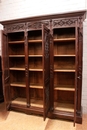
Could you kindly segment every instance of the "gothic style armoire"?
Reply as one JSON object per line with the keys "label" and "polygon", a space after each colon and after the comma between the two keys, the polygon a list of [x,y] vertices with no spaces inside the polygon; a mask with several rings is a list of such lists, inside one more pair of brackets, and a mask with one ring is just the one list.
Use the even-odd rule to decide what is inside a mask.
{"label": "gothic style armoire", "polygon": [[78,123],[82,123],[82,113],[81,102],[82,80],[82,57],[83,51],[82,53],[83,43],[83,21],[85,18],[85,11],[80,11],[76,12],[73,12],[61,14],[47,15],[27,18],[14,20],[4,21],[0,22],[4,27],[4,31],[2,31],[2,62],[3,76],[4,98],[7,110],[13,110],[26,113],[27,114],[31,114],[42,115],[45,121],[46,117],[52,118],[56,118],[72,120]]}

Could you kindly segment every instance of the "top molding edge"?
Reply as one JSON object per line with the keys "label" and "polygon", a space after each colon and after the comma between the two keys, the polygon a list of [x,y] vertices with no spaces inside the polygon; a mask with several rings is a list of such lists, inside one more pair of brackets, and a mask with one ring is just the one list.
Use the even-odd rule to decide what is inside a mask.
{"label": "top molding edge", "polygon": [[8,20],[0,21],[0,24],[5,25],[18,23],[23,22],[28,22],[41,20],[45,20],[49,19],[52,20],[50,19],[60,18],[69,17],[73,17],[84,16],[84,20],[86,17],[86,10],[82,10],[78,11],[68,12],[55,14],[41,15],[37,16],[27,17],[23,18],[15,19]]}

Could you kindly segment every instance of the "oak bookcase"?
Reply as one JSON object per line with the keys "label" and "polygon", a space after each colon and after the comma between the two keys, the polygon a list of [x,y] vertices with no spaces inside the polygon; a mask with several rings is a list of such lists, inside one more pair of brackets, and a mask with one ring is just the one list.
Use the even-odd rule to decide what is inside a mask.
{"label": "oak bookcase", "polygon": [[85,18],[85,11],[77,11],[79,12],[74,12],[62,14],[51,15],[41,16],[15,20],[3,21],[0,22],[4,27],[2,42],[2,58],[3,80],[5,94],[4,97],[7,110],[14,110],[27,113],[28,114],[33,114],[42,115],[45,121],[45,117],[54,118],[59,118],[71,120],[78,123],[82,123],[81,95],[82,87],[82,56],[83,34],[82,30],[83,26],[83,21]]}

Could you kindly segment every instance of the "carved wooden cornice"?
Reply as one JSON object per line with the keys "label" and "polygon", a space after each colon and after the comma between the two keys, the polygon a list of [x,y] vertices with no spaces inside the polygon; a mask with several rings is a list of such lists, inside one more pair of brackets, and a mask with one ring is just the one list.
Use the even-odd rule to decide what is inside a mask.
{"label": "carved wooden cornice", "polygon": [[53,14],[47,15],[36,16],[24,18],[10,20],[0,21],[1,24],[4,25],[8,25],[18,23],[30,22],[35,21],[47,20],[48,19],[49,20],[59,18],[57,19],[62,18],[67,18],[72,17],[72,18],[76,17],[80,16],[78,17],[83,17],[84,20],[86,17],[86,10],[82,10],[80,11],[66,12],[57,14]]}

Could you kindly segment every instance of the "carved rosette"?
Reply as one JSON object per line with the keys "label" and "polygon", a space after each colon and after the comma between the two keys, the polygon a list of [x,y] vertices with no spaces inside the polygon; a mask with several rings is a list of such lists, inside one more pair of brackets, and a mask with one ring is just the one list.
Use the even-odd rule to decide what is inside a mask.
{"label": "carved rosette", "polygon": [[53,28],[57,27],[70,26],[74,26],[77,20],[76,18],[71,19],[67,18],[69,19],[57,19],[53,20],[53,24],[52,22],[53,26]]}
{"label": "carved rosette", "polygon": [[13,24],[5,26],[5,30],[8,34],[10,32],[14,32],[23,31],[25,28],[25,23],[22,23],[18,24]]}
{"label": "carved rosette", "polygon": [[28,25],[27,25],[29,30],[34,29],[41,29],[42,28],[42,24],[46,25],[49,29],[50,21],[37,21],[35,22],[29,22]]}
{"label": "carved rosette", "polygon": [[25,74],[27,78],[28,76],[28,67],[26,63],[25,68]]}

